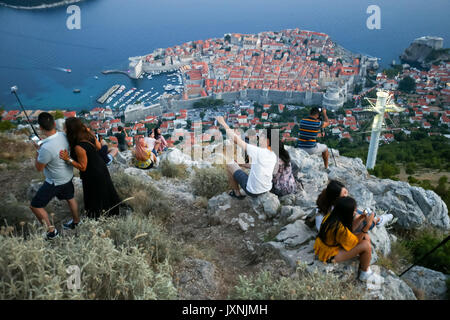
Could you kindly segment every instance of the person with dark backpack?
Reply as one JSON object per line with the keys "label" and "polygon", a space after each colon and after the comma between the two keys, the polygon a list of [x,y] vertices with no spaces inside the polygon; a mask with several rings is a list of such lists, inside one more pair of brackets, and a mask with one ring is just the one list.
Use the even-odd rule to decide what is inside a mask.
{"label": "person with dark backpack", "polygon": [[289,194],[296,193],[297,189],[296,179],[294,178],[292,165],[291,164],[290,156],[288,152],[285,148],[283,142],[279,141],[278,164],[278,169],[275,174],[272,181],[273,185],[271,192],[279,196],[283,196]]}

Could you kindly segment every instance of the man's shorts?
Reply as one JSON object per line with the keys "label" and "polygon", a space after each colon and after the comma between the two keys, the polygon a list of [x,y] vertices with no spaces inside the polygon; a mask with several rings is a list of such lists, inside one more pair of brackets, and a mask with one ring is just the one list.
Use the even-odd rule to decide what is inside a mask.
{"label": "man's shorts", "polygon": [[248,178],[249,178],[247,174],[242,169],[238,169],[233,173],[233,177],[236,182],[240,185],[247,195],[254,197],[259,196],[254,194],[253,194],[247,190],[247,186]]}
{"label": "man's shorts", "polygon": [[324,144],[316,143],[316,146],[312,148],[300,148],[309,154],[311,155],[314,154],[320,154],[328,150],[327,146]]}
{"label": "man's shorts", "polygon": [[37,192],[31,202],[31,206],[35,208],[43,208],[56,196],[60,200],[69,200],[74,198],[74,185],[71,179],[68,183],[61,185],[56,186],[45,181],[44,183]]}

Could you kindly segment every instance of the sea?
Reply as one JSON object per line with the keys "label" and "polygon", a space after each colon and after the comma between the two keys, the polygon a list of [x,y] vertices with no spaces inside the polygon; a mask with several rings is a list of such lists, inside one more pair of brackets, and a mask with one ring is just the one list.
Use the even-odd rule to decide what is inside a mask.
{"label": "sea", "polygon": [[[13,86],[18,86],[18,94],[26,109],[61,110],[87,110],[101,105],[95,100],[114,84],[126,85],[126,91],[133,87],[160,94],[164,91],[163,87],[168,81],[168,74],[157,75],[150,80],[146,78],[133,80],[122,74],[103,75],[100,71],[112,69],[128,70],[128,57],[146,55],[158,48],[164,48],[194,40],[220,38],[227,33],[254,33],[297,28],[326,33],[340,45],[351,51],[380,58],[381,68],[388,67],[392,60],[399,62],[399,56],[415,38],[426,35],[444,37],[444,47],[450,39],[450,1],[446,0],[370,0],[176,0],[86,0],[76,4],[80,9],[80,29],[69,29],[66,21],[72,17],[67,6],[40,10],[19,10],[0,6],[0,105],[7,110],[18,109],[19,105],[9,89]],[[379,12],[379,25],[374,29],[367,26],[367,19],[371,20],[375,12]],[[73,93],[74,89],[80,89],[81,93]],[[70,74],[62,69],[72,69]],[[370,11],[375,4],[377,11]]]}

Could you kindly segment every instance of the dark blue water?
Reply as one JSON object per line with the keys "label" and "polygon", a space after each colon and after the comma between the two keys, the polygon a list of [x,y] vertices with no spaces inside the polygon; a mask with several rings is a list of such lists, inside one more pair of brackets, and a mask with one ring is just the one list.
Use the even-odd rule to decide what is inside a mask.
{"label": "dark blue water", "polygon": [[[101,71],[107,69],[127,69],[128,57],[147,54],[160,47],[166,47],[193,40],[221,37],[228,32],[246,33],[297,28],[327,33],[337,42],[351,51],[363,53],[382,58],[381,65],[386,66],[400,55],[413,39],[425,35],[442,36],[446,42],[450,37],[450,22],[448,18],[450,0],[388,0],[378,1],[356,0],[283,0],[277,1],[255,0],[90,0],[78,4],[81,9],[81,30],[67,30],[66,25],[66,7],[35,11],[28,11],[0,8],[0,104],[10,109],[19,107],[8,89],[13,85],[18,85],[22,102],[29,108],[52,109],[89,109],[97,105],[95,100],[114,83],[124,84],[127,88],[134,87],[146,89],[153,87],[161,93],[166,76],[160,76],[152,80],[131,80],[123,75],[101,75]],[[381,7],[381,30],[369,30],[366,26],[367,15],[366,10],[371,3]],[[57,70],[58,67],[73,69],[71,74]],[[82,90],[80,94],[73,94],[74,87]]]}

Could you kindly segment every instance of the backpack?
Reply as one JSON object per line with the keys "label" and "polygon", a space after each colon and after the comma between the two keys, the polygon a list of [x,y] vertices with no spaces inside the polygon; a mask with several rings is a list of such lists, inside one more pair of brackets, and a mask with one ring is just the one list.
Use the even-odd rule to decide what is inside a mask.
{"label": "backpack", "polygon": [[272,182],[273,184],[272,192],[278,196],[283,196],[289,194],[295,193],[297,190],[297,186],[296,181],[292,173],[292,168],[290,162],[288,166],[285,166],[284,162],[281,161],[278,171],[273,178]]}

